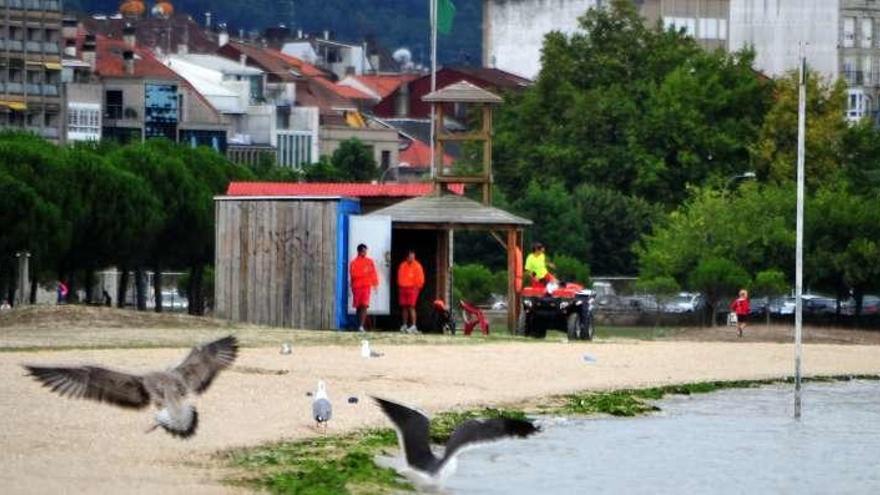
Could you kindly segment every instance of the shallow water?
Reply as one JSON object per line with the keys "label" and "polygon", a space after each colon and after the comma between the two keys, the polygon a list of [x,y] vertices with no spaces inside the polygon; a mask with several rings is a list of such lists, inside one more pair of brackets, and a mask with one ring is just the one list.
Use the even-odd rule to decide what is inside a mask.
{"label": "shallow water", "polygon": [[806,383],[803,392],[803,415],[800,421],[792,420],[793,396],[791,385],[732,390],[693,396],[674,396],[658,403],[663,412],[647,417],[621,419],[613,418],[565,420],[548,419],[541,434],[529,440],[505,441],[463,453],[458,460],[458,470],[445,483],[446,492],[461,494],[534,494],[615,493],[638,494],[676,493],[699,494],[705,493],[880,494],[880,381],[854,381],[839,383]]}

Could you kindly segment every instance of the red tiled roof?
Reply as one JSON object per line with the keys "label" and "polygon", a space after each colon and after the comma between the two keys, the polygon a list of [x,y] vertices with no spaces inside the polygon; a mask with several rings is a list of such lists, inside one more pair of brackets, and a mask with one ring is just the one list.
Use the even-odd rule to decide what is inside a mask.
{"label": "red tiled roof", "polygon": [[[430,146],[418,139],[413,139],[407,148],[399,153],[399,160],[401,164],[406,163],[411,167],[416,168],[425,168],[430,167],[431,161],[431,151]],[[454,160],[450,155],[444,153],[443,162],[445,166],[449,166],[453,164]]]}
{"label": "red tiled roof", "polygon": [[[96,35],[96,71],[100,76],[109,77],[153,78],[173,80],[180,80],[179,76],[159,61],[149,50],[139,47],[130,48],[124,41],[117,39],[111,39],[101,35]],[[123,51],[132,50],[135,55],[133,74],[128,74],[125,69],[125,63],[123,59]]]}
{"label": "red tiled roof", "polygon": [[356,77],[358,81],[367,86],[377,93],[380,98],[384,99],[395,91],[403,84],[419,78],[420,74],[392,74],[384,75],[381,74],[377,75],[362,75]]}
{"label": "red tiled roof", "polygon": [[[407,198],[425,196],[431,193],[434,185],[430,183],[387,183],[383,184],[361,183],[300,183],[244,182],[231,182],[227,190],[227,195],[232,196],[307,196],[330,197],[342,196],[349,197],[403,197]],[[450,190],[457,194],[463,194],[463,187],[457,184],[448,186]]]}
{"label": "red tiled roof", "polygon": [[300,59],[291,55],[286,54],[278,50],[266,48],[266,52],[287,63],[297,69],[303,76],[310,77],[324,77],[328,75],[325,72],[319,68]]}
{"label": "red tiled roof", "polygon": [[339,84],[334,84],[334,90],[340,95],[347,98],[358,100],[365,100],[374,101],[373,97],[353,87]]}

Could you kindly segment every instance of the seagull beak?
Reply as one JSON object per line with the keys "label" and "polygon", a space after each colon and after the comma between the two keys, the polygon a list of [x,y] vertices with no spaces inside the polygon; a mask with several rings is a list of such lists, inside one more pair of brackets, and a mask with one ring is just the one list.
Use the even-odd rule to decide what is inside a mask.
{"label": "seagull beak", "polygon": [[152,432],[157,429],[160,425],[159,423],[154,423],[152,426],[145,430],[145,434],[148,434]]}

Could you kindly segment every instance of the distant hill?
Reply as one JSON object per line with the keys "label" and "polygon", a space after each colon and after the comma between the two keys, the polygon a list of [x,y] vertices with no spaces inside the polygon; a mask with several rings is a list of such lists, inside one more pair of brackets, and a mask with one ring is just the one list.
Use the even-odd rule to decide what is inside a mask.
{"label": "distant hill", "polygon": [[[373,35],[389,50],[407,46],[411,50],[416,61],[427,62],[429,58],[428,0],[177,0],[172,2],[177,12],[186,12],[200,23],[204,23],[204,13],[210,11],[215,22],[226,22],[234,34],[240,29],[257,30],[282,24],[311,33],[319,33],[328,28],[335,38],[344,41],[358,41]],[[452,35],[439,37],[439,61],[447,64],[480,63],[481,49],[481,0],[453,0],[457,10]],[[65,11],[112,14],[118,10],[119,0],[64,0]],[[147,1],[148,11],[153,2]]]}

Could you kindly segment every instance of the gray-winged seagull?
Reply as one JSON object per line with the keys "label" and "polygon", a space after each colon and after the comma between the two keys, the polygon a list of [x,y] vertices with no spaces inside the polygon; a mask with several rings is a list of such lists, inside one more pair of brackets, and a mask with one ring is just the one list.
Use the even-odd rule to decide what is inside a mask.
{"label": "gray-winged seagull", "polygon": [[62,396],[95,400],[127,408],[142,409],[153,403],[159,410],[155,417],[156,423],[147,431],[151,431],[160,426],[175,437],[187,438],[194,434],[198,425],[198,413],[193,405],[186,403],[186,398],[190,393],[201,394],[207,389],[220,371],[231,366],[237,357],[238,343],[236,337],[228,336],[221,339],[194,347],[186,358],[178,365],[166,371],[159,371],[138,375],[115,371],[96,366],[24,366],[36,379]]}
{"label": "gray-winged seagull", "polygon": [[317,389],[314,395],[312,406],[313,417],[316,422],[316,428],[321,429],[326,433],[327,425],[332,416],[332,405],[327,395],[325,382],[322,380],[318,382]]}
{"label": "gray-winged seagull", "polygon": [[448,440],[442,457],[437,457],[430,448],[429,419],[425,414],[419,411],[385,399],[373,397],[383,411],[393,424],[408,467],[420,476],[421,480],[433,484],[439,483],[453,473],[457,465],[456,456],[466,449],[485,443],[509,437],[526,437],[540,431],[533,423],[525,420],[498,418],[482,420],[467,420],[457,426]]}

